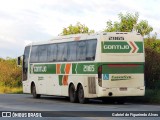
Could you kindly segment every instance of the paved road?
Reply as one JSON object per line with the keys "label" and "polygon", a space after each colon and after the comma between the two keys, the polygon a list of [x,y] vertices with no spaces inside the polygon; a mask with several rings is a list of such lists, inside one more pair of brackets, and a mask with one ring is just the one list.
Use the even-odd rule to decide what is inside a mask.
{"label": "paved road", "polygon": [[[44,96],[43,95],[41,99],[33,99],[31,95],[25,94],[0,94],[0,111],[160,111],[160,105],[151,105],[139,104],[127,103],[123,105],[113,104],[105,104],[100,101],[96,100],[93,100],[88,104],[71,103],[66,99],[62,97]],[[119,120],[132,119],[137,119],[139,118],[134,118],[120,117],[122,118],[114,117],[102,117],[104,118],[96,117],[72,117],[66,117],[71,120],[74,119],[81,120],[85,119],[106,120],[104,119],[114,120],[121,119]],[[41,118],[44,119],[64,119],[62,120],[67,119],[63,117],[64,118],[57,117],[59,118]],[[141,119],[148,120],[146,119],[150,120],[152,118],[141,117]],[[155,118],[153,119],[157,120],[160,118]],[[36,119],[39,120],[39,118]]]}

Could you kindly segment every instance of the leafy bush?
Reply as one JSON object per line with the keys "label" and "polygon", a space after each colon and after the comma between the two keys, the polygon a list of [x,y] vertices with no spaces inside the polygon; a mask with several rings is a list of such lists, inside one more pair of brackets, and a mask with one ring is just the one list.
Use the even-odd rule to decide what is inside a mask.
{"label": "leafy bush", "polygon": [[17,59],[13,59],[9,58],[5,59],[0,58],[0,85],[2,86],[15,87],[19,87],[21,86],[21,82],[22,76],[21,68],[17,67],[16,60]]}
{"label": "leafy bush", "polygon": [[160,90],[146,89],[145,94],[145,96],[135,97],[127,97],[127,102],[142,103],[158,103],[159,105],[160,101]]}
{"label": "leafy bush", "polygon": [[160,41],[155,39],[156,38],[151,37],[153,38],[147,38],[145,41],[145,76],[146,84],[146,88],[152,89],[156,89],[160,88]]}

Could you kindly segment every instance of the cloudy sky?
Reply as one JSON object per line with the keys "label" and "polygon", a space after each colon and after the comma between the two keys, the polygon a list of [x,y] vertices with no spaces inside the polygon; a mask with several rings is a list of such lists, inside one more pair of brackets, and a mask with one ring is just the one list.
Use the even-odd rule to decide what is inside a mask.
{"label": "cloudy sky", "polygon": [[38,41],[49,40],[61,33],[63,28],[71,24],[76,24],[78,21],[83,24],[96,31],[100,31],[104,29],[108,20],[118,21],[118,16],[117,16],[120,12],[125,13],[127,12],[132,13],[139,12],[139,20],[147,20],[154,29],[153,33],[157,32],[159,37],[160,31],[160,15],[159,13],[160,9],[159,4],[160,6],[160,0],[0,0],[0,57],[4,58],[9,57],[15,58],[18,56],[23,54],[23,50],[25,45],[31,41],[33,42]]}

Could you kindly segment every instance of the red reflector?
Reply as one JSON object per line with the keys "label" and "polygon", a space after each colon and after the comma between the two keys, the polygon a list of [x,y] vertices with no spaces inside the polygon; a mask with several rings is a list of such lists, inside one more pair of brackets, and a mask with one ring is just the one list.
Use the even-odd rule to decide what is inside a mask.
{"label": "red reflector", "polygon": [[134,64],[109,64],[108,67],[136,67],[140,65]]}

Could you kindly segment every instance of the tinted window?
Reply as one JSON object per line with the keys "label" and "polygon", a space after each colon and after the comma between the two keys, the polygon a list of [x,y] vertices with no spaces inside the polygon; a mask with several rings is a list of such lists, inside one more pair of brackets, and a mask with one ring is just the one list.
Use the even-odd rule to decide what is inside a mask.
{"label": "tinted window", "polygon": [[67,43],[60,43],[62,44],[58,44],[58,48],[57,61],[67,61]]}
{"label": "tinted window", "polygon": [[78,41],[77,48],[77,60],[86,60],[86,49],[87,51],[86,47],[87,49],[86,41],[80,41],[79,43]]}
{"label": "tinted window", "polygon": [[23,80],[23,81],[27,80],[28,68],[28,59],[29,61],[28,57],[29,59],[30,46],[29,46],[25,48],[23,59],[23,78],[22,76]]}
{"label": "tinted window", "polygon": [[38,61],[41,62],[47,62],[47,46],[49,45],[42,45],[38,47]]}
{"label": "tinted window", "polygon": [[62,43],[57,43],[48,45],[32,46],[31,57],[31,62],[55,62],[72,61],[79,61],[94,60],[95,58],[96,48],[97,44],[97,40],[88,40],[84,41],[77,41]]}
{"label": "tinted window", "polygon": [[77,59],[77,54],[76,56],[77,50],[77,42],[69,42],[68,45],[68,59],[66,60],[71,61],[76,61]]}
{"label": "tinted window", "polygon": [[57,44],[51,44],[53,45],[48,45],[48,49],[47,58],[49,62],[57,61]]}
{"label": "tinted window", "polygon": [[33,62],[38,62],[38,46],[32,46],[31,56],[30,61]]}
{"label": "tinted window", "polygon": [[29,46],[25,48],[24,55],[24,67],[27,68],[28,68],[28,61],[30,49],[30,46]]}
{"label": "tinted window", "polygon": [[86,57],[88,57],[85,59],[90,60],[94,60],[95,59],[95,55],[96,51],[97,41],[95,40],[90,40],[88,41],[87,42],[87,53]]}

